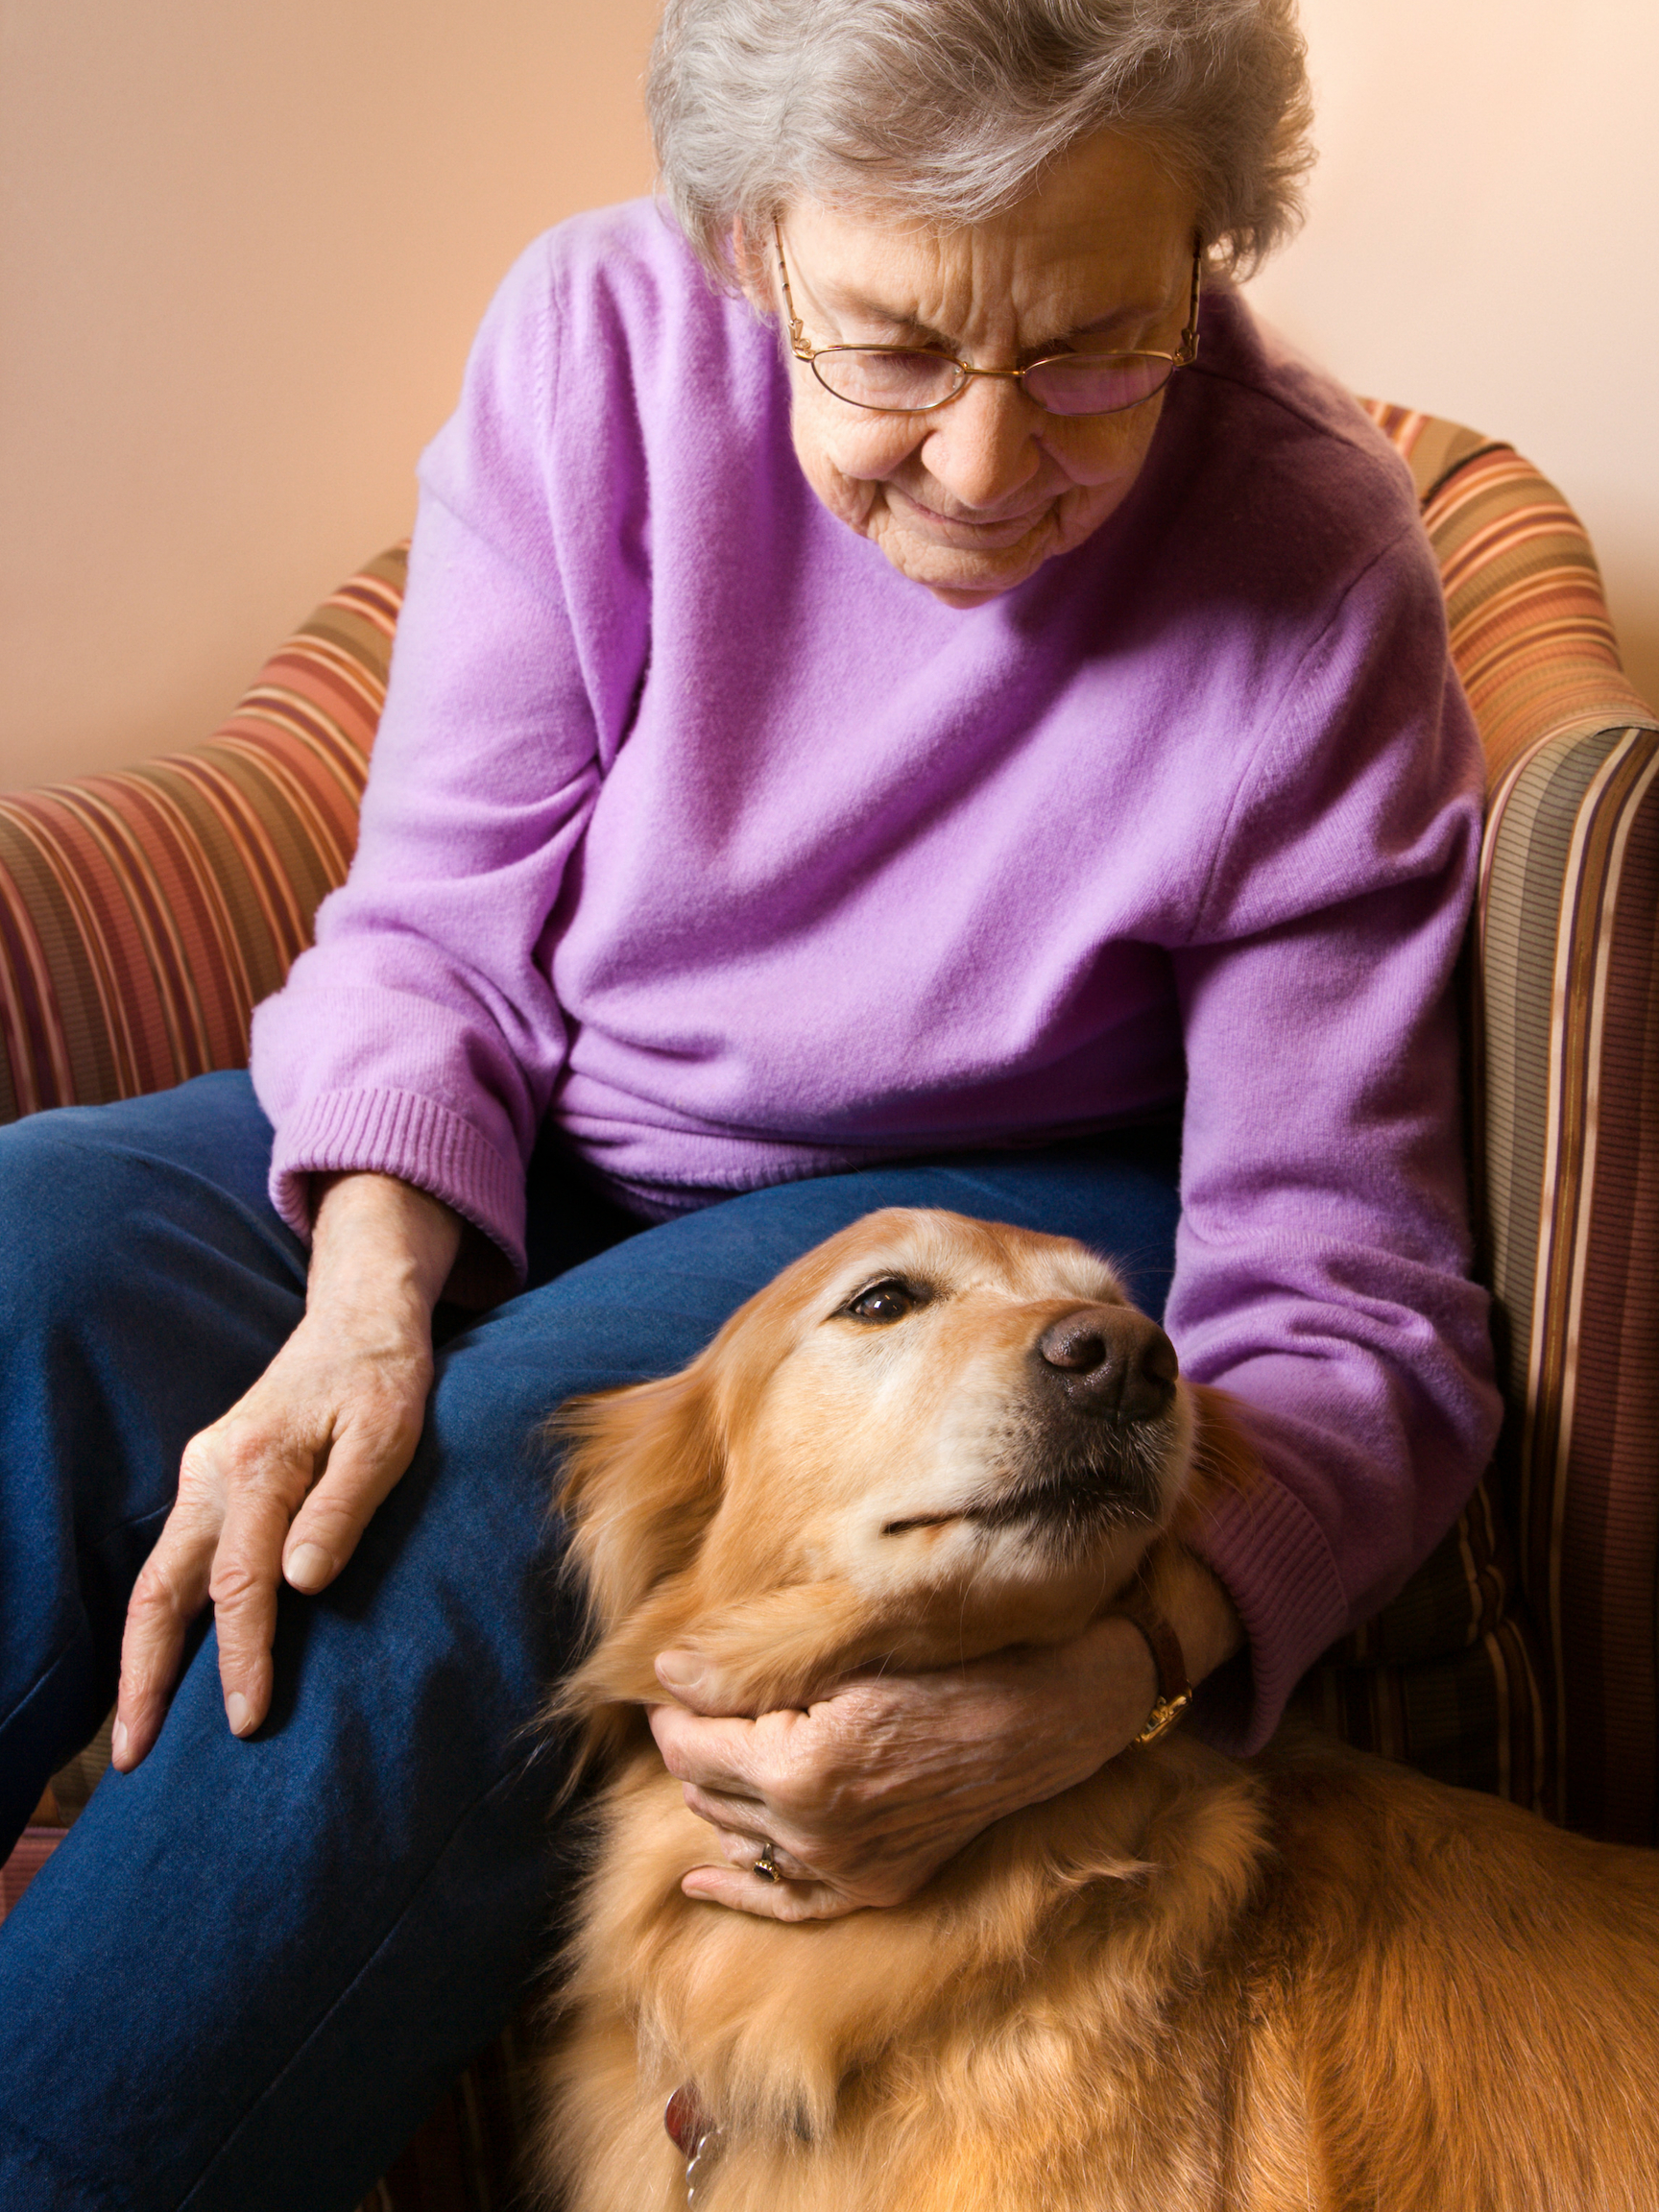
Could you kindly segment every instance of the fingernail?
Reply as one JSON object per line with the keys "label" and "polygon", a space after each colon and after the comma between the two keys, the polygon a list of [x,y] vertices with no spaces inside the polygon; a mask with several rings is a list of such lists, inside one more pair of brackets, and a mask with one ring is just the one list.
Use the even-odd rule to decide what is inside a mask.
{"label": "fingernail", "polygon": [[129,1732],[125,1723],[118,1719],[114,1724],[111,1740],[112,1756],[117,1762],[126,1756],[129,1743]]}
{"label": "fingernail", "polygon": [[285,1575],[291,1586],[307,1593],[316,1591],[325,1583],[331,1572],[332,1562],[328,1554],[315,1543],[302,1543],[293,1551],[286,1564]]}
{"label": "fingernail", "polygon": [[660,1683],[678,1695],[694,1693],[704,1679],[705,1670],[694,1653],[682,1650],[671,1650],[659,1655],[655,1662],[655,1671]]}
{"label": "fingernail", "polygon": [[238,1736],[245,1734],[250,1726],[251,1713],[248,1701],[241,1693],[231,1692],[226,1701],[227,1717],[232,1732]]}

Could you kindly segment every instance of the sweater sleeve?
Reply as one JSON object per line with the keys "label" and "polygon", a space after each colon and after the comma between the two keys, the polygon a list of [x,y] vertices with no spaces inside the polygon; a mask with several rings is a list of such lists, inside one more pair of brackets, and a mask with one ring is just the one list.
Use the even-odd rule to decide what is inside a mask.
{"label": "sweater sleeve", "polygon": [[1499,1426],[1485,1293],[1470,1280],[1453,979],[1479,864],[1481,785],[1478,740],[1448,655],[1439,586],[1414,530],[1373,562],[1302,661],[1245,767],[1191,941],[1173,955],[1189,1062],[1177,1267],[1166,1319],[1189,1375],[1235,1394],[1264,1468],[1249,1493],[1221,1496],[1194,1544],[1230,1590],[1248,1632],[1248,1651],[1209,1691],[1207,1733],[1230,1748],[1255,1748],[1271,1733],[1293,1683],[1330,1642],[1390,1597],[1451,1525],[1489,1455]]}
{"label": "sweater sleeve", "polygon": [[557,334],[554,272],[544,240],[510,273],[476,339],[457,414],[424,455],[407,592],[349,878],[319,910],[315,943],[255,1017],[251,1066],[257,1094],[276,1129],[270,1190],[281,1217],[308,1237],[311,1172],[372,1169],[398,1176],[446,1201],[483,1234],[468,1244],[450,1296],[486,1299],[507,1290],[524,1268],[524,1166],[565,1052],[565,1025],[548,982],[546,950],[568,861],[581,836],[643,657],[643,610],[618,602],[603,668],[584,663],[567,607],[553,494]]}

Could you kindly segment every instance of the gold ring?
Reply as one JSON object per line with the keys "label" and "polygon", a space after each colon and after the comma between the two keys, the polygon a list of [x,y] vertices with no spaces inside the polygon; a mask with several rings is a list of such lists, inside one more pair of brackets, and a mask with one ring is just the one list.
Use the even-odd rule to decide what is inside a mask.
{"label": "gold ring", "polygon": [[758,1856],[753,1863],[752,1871],[757,1877],[768,1884],[776,1884],[783,1879],[776,1863],[775,1845],[769,1839],[764,1843]]}

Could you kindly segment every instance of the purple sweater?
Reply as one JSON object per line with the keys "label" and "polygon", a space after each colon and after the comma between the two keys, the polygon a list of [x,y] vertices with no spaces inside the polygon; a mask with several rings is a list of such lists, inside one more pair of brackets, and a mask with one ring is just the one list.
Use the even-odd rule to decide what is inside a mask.
{"label": "purple sweater", "polygon": [[523,1265],[524,1161],[546,1116],[632,1201],[652,1210],[907,1153],[1042,1141],[1184,1111],[1183,1213],[1167,1322],[1187,1373],[1238,1394],[1271,1472],[1248,1504],[1220,1510],[1203,1541],[1250,1632],[1254,1707],[1209,1732],[1256,1743],[1319,1649],[1392,1592],[1450,1524],[1490,1450],[1497,1421],[1483,1294],[1469,1284],[1450,981],[1477,866],[1481,781],[1478,744],[1447,655],[1441,592],[1404,469],[1339,388],[1271,347],[1236,295],[1206,300],[1199,363],[1175,378],[1142,479],[1116,517],[1009,595],[966,613],[943,608],[818,504],[794,459],[777,334],[708,288],[676,231],[646,203],[568,222],[525,252],[486,317],[456,415],[425,454],[409,587],[350,880],[320,909],[316,945],[255,1017],[253,1080],[276,1131],[271,1188],[284,1218],[307,1234],[310,1170],[381,1169],[437,1193],[479,1228],[505,1289]]}

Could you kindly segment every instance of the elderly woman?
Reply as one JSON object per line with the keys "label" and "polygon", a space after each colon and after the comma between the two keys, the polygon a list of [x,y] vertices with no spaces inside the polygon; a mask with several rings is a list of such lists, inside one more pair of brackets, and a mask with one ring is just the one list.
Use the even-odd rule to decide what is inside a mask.
{"label": "elderly woman", "polygon": [[[425,456],[406,607],[351,878],[256,1028],[252,1070],[115,1108],[44,1115],[4,1135],[6,1431],[5,1803],[12,1824],[108,1706],[124,1619],[115,1768],[0,1944],[0,2199],[27,2205],[333,2208],[361,2192],[450,2073],[510,2012],[542,1950],[559,1874],[546,1825],[562,1767],[526,1731],[574,1636],[535,1426],[565,1396],[674,1369],[790,1257],[876,1206],[934,1204],[1082,1237],[1120,1258],[1194,1376],[1237,1394],[1261,1470],[1203,1531],[1171,1620],[1199,1694],[1188,1725],[1254,1746],[1319,1649],[1395,1589],[1455,1515],[1495,1432],[1483,1296],[1468,1283],[1451,982],[1477,860],[1479,770],[1407,481],[1345,394],[1259,331],[1230,280],[1285,232],[1305,154],[1305,89],[1290,0],[672,0],[650,88],[666,199],[571,221],[528,250],[489,313],[455,417]],[[819,1915],[901,1900],[989,1820],[1088,1775],[1138,1733],[1159,1690],[1147,1636],[1115,1616],[1060,1649],[1009,1652],[945,1676],[855,1682],[805,1714],[733,1716],[694,1652],[664,1653],[658,1741],[710,1831],[695,1891],[745,1911]]]}

